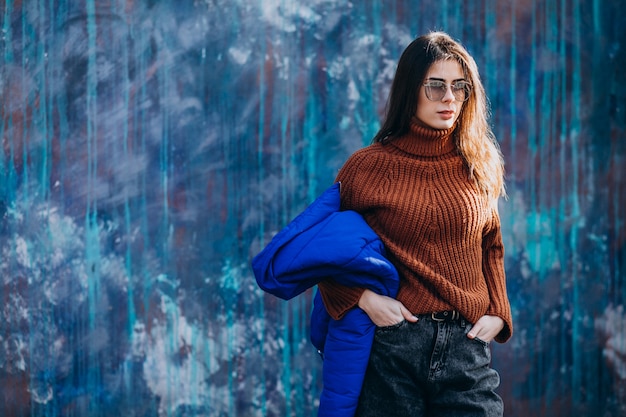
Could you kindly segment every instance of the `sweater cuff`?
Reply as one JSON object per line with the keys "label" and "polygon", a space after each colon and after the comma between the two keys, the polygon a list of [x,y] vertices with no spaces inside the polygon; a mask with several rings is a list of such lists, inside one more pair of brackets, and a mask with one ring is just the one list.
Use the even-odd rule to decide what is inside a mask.
{"label": "sweater cuff", "polygon": [[500,332],[494,339],[496,342],[500,343],[504,343],[509,340],[512,335],[512,330],[509,324],[505,321],[504,327],[503,328]]}
{"label": "sweater cuff", "polygon": [[499,317],[504,321],[504,326],[502,329],[494,339],[497,343],[504,343],[508,341],[512,335],[513,331],[513,326],[511,316],[510,314],[502,314],[502,312],[496,311],[489,309],[486,314]]}
{"label": "sweater cuff", "polygon": [[346,312],[357,306],[361,296],[365,289],[358,287],[349,287],[338,284],[331,279],[319,282],[318,287],[320,291],[324,305],[328,313],[333,319],[337,320],[341,319]]}

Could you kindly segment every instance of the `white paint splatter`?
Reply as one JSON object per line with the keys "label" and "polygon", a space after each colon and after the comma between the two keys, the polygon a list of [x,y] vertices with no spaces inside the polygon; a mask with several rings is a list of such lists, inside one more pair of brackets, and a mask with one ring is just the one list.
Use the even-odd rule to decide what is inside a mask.
{"label": "white paint splatter", "polygon": [[243,49],[234,47],[230,47],[228,51],[231,58],[232,58],[234,62],[240,65],[244,65],[248,60],[249,57],[251,53],[251,51],[247,49]]}

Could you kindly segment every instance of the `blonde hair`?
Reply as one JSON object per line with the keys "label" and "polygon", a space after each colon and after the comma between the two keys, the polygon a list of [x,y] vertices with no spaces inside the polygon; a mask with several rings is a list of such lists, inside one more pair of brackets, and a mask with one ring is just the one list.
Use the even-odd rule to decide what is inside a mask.
{"label": "blonde hair", "polygon": [[[452,58],[457,60],[463,69],[466,77],[472,85],[472,92],[463,106],[457,122],[457,128],[455,134],[458,149],[466,162],[470,172],[470,178],[474,179],[478,187],[488,195],[494,198],[506,195],[504,179],[504,160],[498,143],[489,123],[489,110],[487,98],[475,61],[463,47],[454,41],[450,50]],[[445,35],[434,33],[438,36]]]}

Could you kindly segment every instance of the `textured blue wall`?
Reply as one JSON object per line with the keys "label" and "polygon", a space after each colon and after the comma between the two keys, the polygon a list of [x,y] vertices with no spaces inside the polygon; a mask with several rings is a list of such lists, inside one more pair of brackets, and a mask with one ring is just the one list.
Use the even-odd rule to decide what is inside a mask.
{"label": "textured blue wall", "polygon": [[492,348],[509,416],[626,416],[626,177],[626,28],[622,19],[626,1],[539,0],[306,1],[5,0],[1,3],[0,77],[0,416],[314,416],[320,385],[321,362],[307,338],[311,293],[287,303],[263,294],[256,286],[248,262],[268,240],[333,181],[336,171],[352,152],[368,143],[377,130],[397,58],[414,36],[432,29],[444,29],[463,42],[477,59],[491,101],[494,127],[507,161],[509,200],[501,202],[509,289],[517,329],[512,341]]}

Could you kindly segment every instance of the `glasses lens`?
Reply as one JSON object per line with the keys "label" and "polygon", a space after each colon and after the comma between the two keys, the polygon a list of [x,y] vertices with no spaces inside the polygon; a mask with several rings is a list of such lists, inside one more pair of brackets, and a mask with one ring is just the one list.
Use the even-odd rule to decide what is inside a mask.
{"label": "glasses lens", "polygon": [[470,91],[470,87],[469,83],[462,81],[452,84],[452,90],[456,100],[459,101],[466,101],[469,97]]}
{"label": "glasses lens", "polygon": [[[439,101],[443,99],[447,92],[448,87],[443,81],[430,81],[424,84],[426,97],[432,101]],[[468,100],[471,89],[470,84],[464,81],[459,81],[452,84],[451,87],[455,100],[463,102]]]}
{"label": "glasses lens", "polygon": [[447,91],[447,87],[445,83],[438,81],[431,81],[425,84],[424,83],[425,89],[425,93],[428,99],[432,101],[440,101],[445,95]]}

